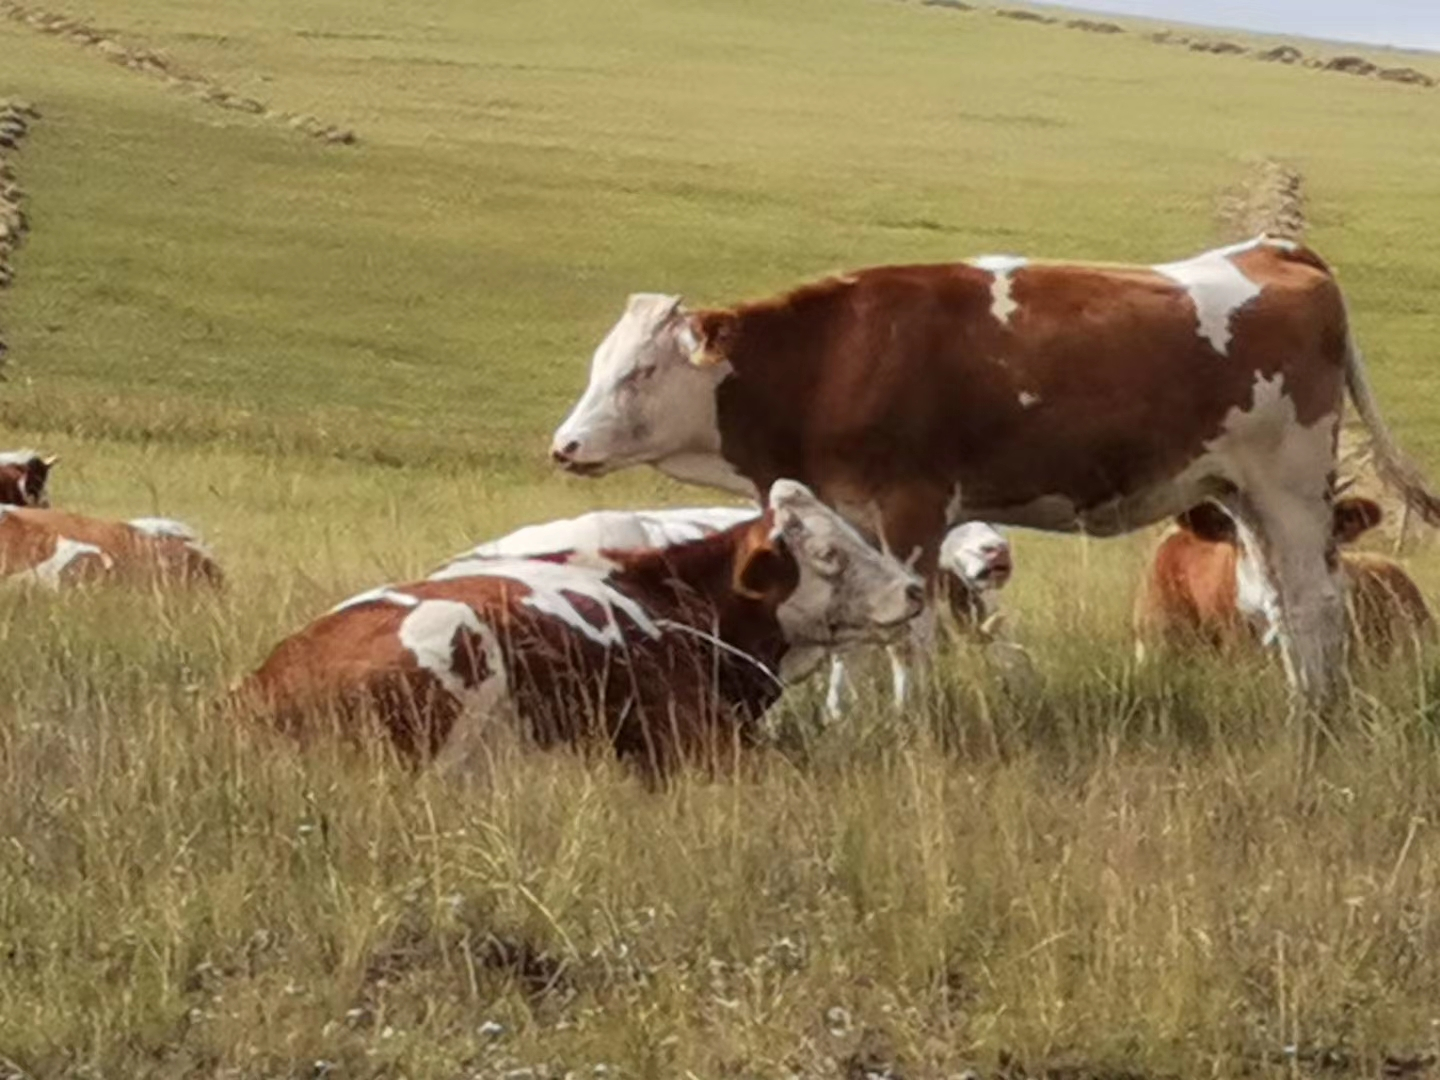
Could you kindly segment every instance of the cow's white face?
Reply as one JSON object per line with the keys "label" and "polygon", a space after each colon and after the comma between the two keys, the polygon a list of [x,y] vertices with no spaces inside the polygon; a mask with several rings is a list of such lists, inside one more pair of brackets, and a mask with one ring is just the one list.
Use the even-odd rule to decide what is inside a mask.
{"label": "cow's white face", "polygon": [[772,486],[769,499],[775,537],[792,554],[798,566],[798,585],[777,609],[777,618],[791,646],[835,646],[889,639],[924,609],[925,593],[922,581],[900,562],[872,547],[847,523],[801,483],[783,479]]}
{"label": "cow's white face", "polygon": [[663,465],[668,459],[719,458],[720,440],[716,415],[715,388],[729,371],[725,364],[696,364],[691,361],[700,344],[676,295],[636,294],[630,297],[625,312],[593,355],[589,384],[581,398],[554,434],[551,457],[566,470],[591,477],[638,464]]}
{"label": "cow's white face", "polygon": [[955,576],[973,592],[999,590],[1007,583],[1013,571],[1013,560],[1009,541],[995,527],[983,522],[967,522],[951,530],[943,541],[940,554],[940,566],[942,570]]}

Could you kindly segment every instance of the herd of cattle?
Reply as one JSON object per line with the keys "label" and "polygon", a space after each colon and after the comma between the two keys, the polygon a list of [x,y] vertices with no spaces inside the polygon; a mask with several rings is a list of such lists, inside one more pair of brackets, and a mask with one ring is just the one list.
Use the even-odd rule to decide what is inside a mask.
{"label": "herd of cattle", "polygon": [[[586,390],[556,433],[551,456],[568,472],[589,477],[640,464],[753,499],[749,507],[593,513],[523,529],[454,557],[420,581],[380,587],[345,601],[281,643],[231,696],[297,736],[330,722],[352,733],[378,724],[402,753],[453,768],[482,768],[502,744],[603,746],[652,775],[753,742],[783,688],[830,663],[830,709],[842,709],[848,679],[842,653],[860,645],[890,648],[896,701],[905,702],[936,651],[939,608],[963,635],[984,642],[997,637],[996,595],[1014,569],[1004,525],[1111,536],[1171,518],[1135,604],[1137,646],[1277,644],[1293,687],[1318,708],[1330,703],[1350,638],[1382,658],[1429,635],[1433,621],[1417,586],[1393,560],[1339,550],[1381,519],[1376,502],[1337,497],[1336,438],[1346,390],[1373,439],[1380,474],[1430,523],[1440,523],[1440,504],[1395,447],[1377,414],[1332,271],[1308,248],[1267,237],[1157,267],[1046,263],[1005,256],[944,265],[880,267],[824,280],[761,302],[692,311],[678,297],[638,293],[595,353]],[[47,508],[48,459],[25,452],[0,457],[0,576],[54,587],[99,579],[221,584],[219,569],[191,529],[167,519],[103,522]]]}

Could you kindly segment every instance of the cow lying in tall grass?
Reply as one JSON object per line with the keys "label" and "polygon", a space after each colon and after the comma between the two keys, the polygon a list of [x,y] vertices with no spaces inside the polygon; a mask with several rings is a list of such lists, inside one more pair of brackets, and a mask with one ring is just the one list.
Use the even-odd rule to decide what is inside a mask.
{"label": "cow lying in tall grass", "polygon": [[223,584],[223,574],[195,532],[183,523],[161,518],[141,518],[126,522],[99,519],[52,509],[0,506],[0,579],[13,584],[28,583],[52,589],[103,582],[155,585]]}
{"label": "cow lying in tall grass", "polygon": [[699,539],[662,549],[561,553],[542,558],[475,557],[452,562],[427,580],[377,589],[352,598],[281,643],[236,693],[242,706],[266,712],[284,729],[301,734],[326,715],[350,732],[375,721],[404,756],[438,759],[444,768],[485,767],[497,746],[517,736],[538,746],[572,745],[608,748],[655,780],[685,761],[712,762],[735,746],[754,742],[760,717],[788,683],[811,672],[830,649],[893,637],[923,609],[923,585],[909,570],[865,541],[803,485],[782,479],[772,486],[764,514]]}
{"label": "cow lying in tall grass", "polygon": [[50,472],[58,458],[27,450],[0,452],[0,579],[9,584],[32,584],[51,589],[104,581],[167,585],[203,583],[220,585],[224,577],[194,529],[180,522],[162,518],[140,518],[126,522],[105,520],[51,509],[48,488]]}
{"label": "cow lying in tall grass", "polygon": [[[1260,568],[1253,536],[1238,528],[1234,519],[1213,503],[1204,503],[1179,516],[1156,550],[1135,607],[1136,656],[1143,661],[1149,646],[1192,647],[1200,643],[1221,650],[1256,641],[1269,645],[1276,636],[1278,599]],[[1399,647],[1433,636],[1434,620],[1418,587],[1399,563],[1380,555],[1342,550],[1339,557],[1349,610],[1352,648],[1373,659],[1389,659]],[[1336,501],[1333,511],[1333,536],[1338,545],[1350,544],[1382,520],[1383,510],[1371,499],[1350,497]]]}

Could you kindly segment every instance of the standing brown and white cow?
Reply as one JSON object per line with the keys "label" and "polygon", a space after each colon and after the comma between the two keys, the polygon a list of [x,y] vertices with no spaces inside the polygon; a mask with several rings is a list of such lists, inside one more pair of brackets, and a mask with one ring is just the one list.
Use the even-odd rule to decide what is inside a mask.
{"label": "standing brown and white cow", "polygon": [[0,452],[0,504],[16,506],[45,507],[49,505],[47,486],[50,470],[58,459],[56,456],[43,456],[32,450],[24,450]]}
{"label": "standing brown and white cow", "polygon": [[1136,529],[1214,497],[1253,531],[1279,600],[1283,654],[1291,684],[1316,701],[1330,697],[1344,646],[1344,611],[1330,524],[1336,434],[1347,389],[1375,441],[1381,474],[1430,522],[1440,523],[1440,504],[1391,442],[1373,401],[1334,275],[1317,254],[1294,243],[1264,237],[1179,262],[1149,267],[1032,262],[1007,255],[951,264],[877,267],[817,282],[773,298],[732,307],[689,310],[677,296],[637,294],[594,356],[588,389],[554,435],[553,458],[570,472],[591,476],[646,462],[677,478],[751,495],[780,475],[798,477],[863,529],[901,553],[919,552],[919,569],[932,576],[946,527],[966,519],[1107,537]]}

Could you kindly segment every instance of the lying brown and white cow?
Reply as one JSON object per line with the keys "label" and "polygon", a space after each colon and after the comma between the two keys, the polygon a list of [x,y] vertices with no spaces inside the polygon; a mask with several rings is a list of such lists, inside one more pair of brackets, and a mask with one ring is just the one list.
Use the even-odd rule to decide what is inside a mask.
{"label": "lying brown and white cow", "polygon": [[[524,526],[496,539],[485,541],[448,561],[436,572],[443,575],[451,564],[482,558],[530,558],[568,551],[589,552],[669,547],[706,536],[759,516],[759,507],[669,507],[660,509],[591,511],[577,516]],[[987,523],[969,522],[948,533],[941,552],[941,591],[960,634],[980,641],[988,636],[997,616],[994,594],[1008,582],[1014,564],[1008,539]],[[849,689],[844,661],[838,653],[832,657],[827,708],[833,718],[841,714],[841,698]],[[897,703],[905,697],[906,670],[892,655],[891,678]]]}
{"label": "lying brown and white cow", "polygon": [[30,583],[54,590],[79,584],[113,581],[142,584],[222,584],[222,573],[193,530],[182,523],[163,518],[141,518],[126,522],[98,519],[51,509],[0,507],[0,580],[14,584]]}
{"label": "lying brown and white cow", "polygon": [[48,507],[49,503],[47,485],[50,470],[58,458],[54,456],[44,457],[32,450],[25,450],[0,452],[0,504],[15,506]]}
{"label": "lying brown and white cow", "polygon": [[606,745],[654,778],[686,759],[699,759],[756,736],[758,717],[778,698],[784,683],[812,671],[828,649],[892,636],[922,609],[921,582],[899,563],[875,550],[802,485],[782,479],[772,486],[764,515],[701,539],[662,549],[559,554],[542,559],[483,557],[455,562],[425,581],[379,589],[354,597],[279,645],[238,691],[241,700],[272,714],[283,728],[298,732],[327,712],[349,728],[377,719],[404,754],[479,766],[494,743],[517,729],[533,744]]}
{"label": "lying brown and white cow", "polygon": [[1263,238],[1157,267],[1034,262],[1010,256],[936,265],[875,267],[819,281],[769,299],[722,308],[688,309],[677,295],[637,294],[594,355],[588,388],[554,435],[552,455],[567,470],[588,477],[647,462],[675,477],[752,495],[780,475],[798,477],[858,526],[902,554],[918,551],[918,568],[931,578],[947,527],[967,519],[1109,537],[1170,517],[1208,498],[1218,499],[1257,535],[1262,560],[1278,591],[1283,653],[1291,684],[1318,701],[1330,698],[1343,649],[1344,611],[1328,505],[1336,435],[1347,390],[1375,441],[1379,470],[1430,523],[1440,523],[1440,503],[1400,454],[1383,427],[1351,335],[1345,301],[1330,269],[1315,252],[1288,241]]}
{"label": "lying brown and white cow", "polygon": [[[1135,605],[1136,659],[1144,660],[1151,645],[1183,647],[1201,644],[1222,650],[1257,641],[1269,645],[1276,637],[1278,599],[1265,578],[1248,533],[1218,506],[1206,503],[1180,515],[1157,547]],[[1350,615],[1351,637],[1363,655],[1384,660],[1401,647],[1433,636],[1434,620],[1417,585],[1397,562],[1377,554],[1341,551],[1340,562]],[[1383,510],[1371,499],[1350,497],[1336,501],[1333,513],[1333,534],[1338,545],[1350,544],[1382,520]]]}

